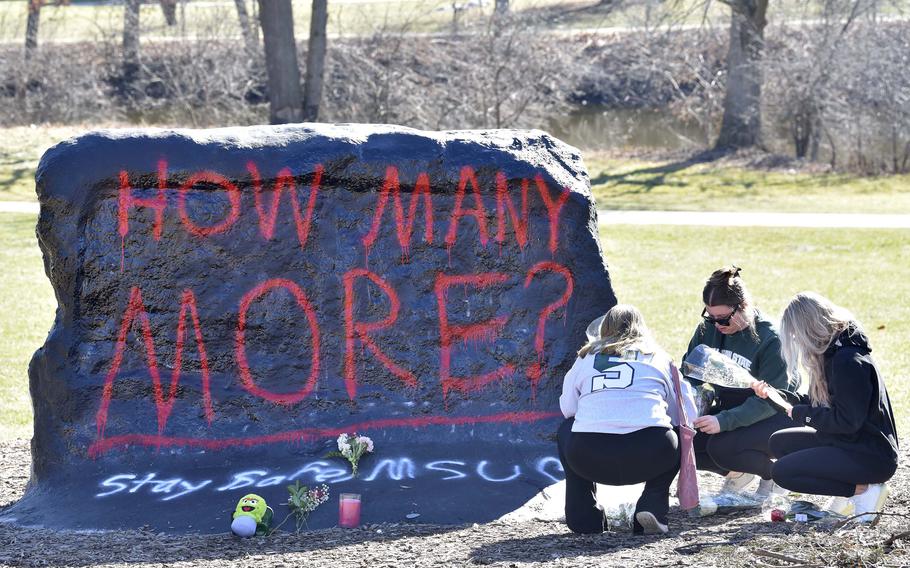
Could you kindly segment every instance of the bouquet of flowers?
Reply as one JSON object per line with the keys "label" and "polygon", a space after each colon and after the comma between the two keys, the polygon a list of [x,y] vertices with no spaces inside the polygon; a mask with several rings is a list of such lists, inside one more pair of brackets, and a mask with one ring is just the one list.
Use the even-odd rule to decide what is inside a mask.
{"label": "bouquet of flowers", "polygon": [[748,371],[739,365],[729,357],[714,349],[702,344],[695,347],[682,362],[681,370],[684,376],[712,384],[732,388],[750,389],[755,379]]}
{"label": "bouquet of flowers", "polygon": [[358,465],[359,461],[364,454],[373,452],[374,446],[373,442],[368,436],[358,436],[356,433],[352,434],[342,433],[337,440],[338,451],[329,452],[329,457],[341,457],[348,460],[352,467],[352,475],[356,477],[358,470]]}
{"label": "bouquet of flowers", "polygon": [[[710,406],[709,399],[714,397],[709,385],[717,385],[729,388],[740,389],[751,389],[756,380],[749,372],[730,358],[717,350],[702,344],[695,347],[682,362],[681,371],[685,377],[701,381],[706,384],[695,389],[697,394],[699,405],[699,411],[704,415],[705,409],[701,407],[705,402]],[[768,400],[784,410],[788,409],[790,405],[781,393],[773,389],[769,389]]]}
{"label": "bouquet of flowers", "polygon": [[288,515],[272,532],[273,532],[283,525],[291,515],[295,516],[296,531],[299,532],[304,527],[310,514],[319,506],[327,501],[329,497],[329,490],[328,485],[324,484],[311,488],[300,484],[298,479],[294,485],[287,486],[290,495],[287,504],[291,511]]}

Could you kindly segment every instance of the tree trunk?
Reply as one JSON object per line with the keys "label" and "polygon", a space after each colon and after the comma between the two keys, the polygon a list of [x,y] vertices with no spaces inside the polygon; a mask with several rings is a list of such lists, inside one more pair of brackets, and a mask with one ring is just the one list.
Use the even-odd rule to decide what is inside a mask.
{"label": "tree trunk", "polygon": [[804,99],[799,102],[793,118],[791,127],[796,158],[803,159],[807,157],[812,150],[812,142],[817,136],[818,117],[814,103]]}
{"label": "tree trunk", "polygon": [[25,46],[26,50],[25,53],[26,59],[30,58],[32,54],[38,45],[38,34],[40,18],[40,13],[42,0],[28,0],[28,14],[26,31]]}
{"label": "tree trunk", "polygon": [[327,47],[327,0],[312,0],[312,8],[310,32],[308,44],[304,90],[303,115],[304,121],[317,121],[319,112],[323,83],[325,59]]}
{"label": "tree trunk", "polygon": [[126,0],[124,6],[123,49],[123,75],[125,83],[129,84],[135,80],[139,69],[139,29],[141,0]]}
{"label": "tree trunk", "polygon": [[160,0],[159,2],[167,25],[171,27],[177,24],[176,10],[177,6],[177,0]]}
{"label": "tree trunk", "polygon": [[763,35],[766,24],[767,0],[728,0],[724,3],[731,5],[731,23],[729,49],[727,61],[727,76],[723,118],[721,128],[715,148],[722,149],[736,149],[759,145],[761,141],[761,93],[762,79],[761,62],[764,39]]}
{"label": "tree trunk", "polygon": [[459,19],[460,13],[463,9],[459,3],[455,0],[452,0],[451,3],[452,12],[451,33],[453,35],[457,35],[459,31]]}
{"label": "tree trunk", "polygon": [[260,21],[263,33],[270,106],[270,123],[277,124],[298,122],[302,121],[302,98],[296,44],[294,36],[291,0],[259,0]]}
{"label": "tree trunk", "polygon": [[[252,2],[252,10],[251,19],[254,21],[258,21],[259,17],[258,2]],[[260,26],[253,26],[252,28],[253,36],[258,47],[259,41],[259,34]]]}
{"label": "tree trunk", "polygon": [[497,14],[504,14],[509,12],[509,0],[495,0],[495,8],[494,12]]}
{"label": "tree trunk", "polygon": [[235,3],[239,21],[246,49],[249,55],[255,54],[259,43],[255,37],[253,29],[251,25],[249,15],[246,6],[246,0],[235,0]]}

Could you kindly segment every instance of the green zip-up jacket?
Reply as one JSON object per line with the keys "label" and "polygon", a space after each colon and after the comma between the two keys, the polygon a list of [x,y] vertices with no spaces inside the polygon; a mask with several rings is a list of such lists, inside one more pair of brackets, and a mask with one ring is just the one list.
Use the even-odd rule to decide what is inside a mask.
{"label": "green zip-up jacket", "polygon": [[[780,390],[794,390],[789,385],[786,366],[781,354],[781,345],[776,326],[766,319],[756,309],[755,324],[758,340],[754,338],[750,329],[745,329],[730,335],[721,334],[714,325],[700,325],[690,341],[686,355],[698,345],[703,344],[716,349],[727,355],[757,378]],[[721,431],[728,431],[743,427],[749,426],[774,415],[777,411],[769,402],[753,395],[738,406],[723,410],[716,414]]]}

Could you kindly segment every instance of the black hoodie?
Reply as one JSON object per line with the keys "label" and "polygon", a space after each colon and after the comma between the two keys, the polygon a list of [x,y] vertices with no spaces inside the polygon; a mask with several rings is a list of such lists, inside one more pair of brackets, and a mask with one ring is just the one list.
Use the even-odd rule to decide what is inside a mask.
{"label": "black hoodie", "polygon": [[824,354],[824,379],[827,383],[830,406],[810,406],[808,396],[803,396],[799,404],[793,407],[791,415],[796,424],[810,426],[818,432],[819,439],[834,446],[870,454],[896,464],[898,459],[898,438],[890,401],[883,381],[872,359],[867,337],[856,327],[851,326],[835,337]]}

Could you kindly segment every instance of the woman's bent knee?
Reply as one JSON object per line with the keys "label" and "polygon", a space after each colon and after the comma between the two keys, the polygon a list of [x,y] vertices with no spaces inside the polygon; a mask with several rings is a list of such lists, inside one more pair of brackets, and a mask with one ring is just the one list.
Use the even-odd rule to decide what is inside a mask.
{"label": "woman's bent knee", "polygon": [[768,442],[770,452],[775,458],[779,459],[783,457],[787,454],[787,449],[788,443],[786,439],[786,430],[781,430],[771,435]]}
{"label": "woman's bent knee", "polygon": [[723,432],[715,434],[709,436],[705,446],[705,450],[711,459],[716,463],[723,464],[729,460],[729,456],[737,454],[742,450],[737,440],[736,430],[728,432]]}
{"label": "woman's bent knee", "polygon": [[772,478],[778,485],[787,489],[794,490],[795,486],[794,480],[803,476],[808,472],[802,460],[792,458],[782,457],[775,462],[772,466],[771,472]]}

